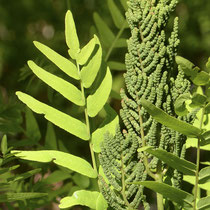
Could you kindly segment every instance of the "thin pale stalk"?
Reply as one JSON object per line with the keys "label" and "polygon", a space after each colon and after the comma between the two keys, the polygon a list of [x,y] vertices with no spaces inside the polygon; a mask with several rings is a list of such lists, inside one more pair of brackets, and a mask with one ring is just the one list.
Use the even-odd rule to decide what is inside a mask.
{"label": "thin pale stalk", "polygon": [[[155,175],[155,180],[158,182],[162,183],[163,175],[162,169],[161,167],[162,165],[160,159],[158,162],[157,169],[157,173]],[[163,198],[162,194],[157,193],[157,209],[160,210],[164,210],[163,199]]]}
{"label": "thin pale stalk", "polygon": [[[91,156],[93,167],[96,172],[97,172],[97,168],[95,155],[93,149],[91,140],[90,127],[89,119],[87,111],[87,108],[85,104],[85,118],[87,129],[88,134],[90,137],[89,141],[89,145]],[[86,101],[85,95],[84,88],[82,84],[82,82],[80,79],[80,83],[82,95],[84,100]],[[80,72],[80,68],[78,62],[77,65],[78,72]]]}
{"label": "thin pale stalk", "polygon": [[[145,147],[146,145],[145,136],[144,134],[143,121],[142,117],[140,113],[140,107],[138,104],[139,123],[140,123],[140,130],[142,145],[142,147]],[[144,163],[146,170],[150,177],[151,176],[154,180],[155,178],[155,174],[152,173],[149,168],[149,163],[147,158],[145,154],[145,151],[144,153]],[[137,101],[139,100],[138,98]]]}
{"label": "thin pale stalk", "polygon": [[[195,186],[194,197],[194,201],[193,210],[196,210],[197,209],[196,204],[198,196],[198,190],[199,186],[198,188],[199,175],[199,171],[200,157],[200,138],[198,138],[197,145],[197,155],[196,166],[195,181]],[[204,116],[205,109],[203,108],[202,107],[202,112],[200,124],[200,129],[202,129],[202,127]]]}
{"label": "thin pale stalk", "polygon": [[121,154],[121,168],[122,180],[121,178],[122,184],[122,188],[121,192],[123,199],[129,210],[131,210],[132,209],[126,197],[125,192],[126,186],[125,179],[125,175],[123,161],[123,157]]}
{"label": "thin pale stalk", "polygon": [[164,210],[163,201],[163,196],[160,194],[158,192],[156,198],[157,196],[157,209],[160,210]]}

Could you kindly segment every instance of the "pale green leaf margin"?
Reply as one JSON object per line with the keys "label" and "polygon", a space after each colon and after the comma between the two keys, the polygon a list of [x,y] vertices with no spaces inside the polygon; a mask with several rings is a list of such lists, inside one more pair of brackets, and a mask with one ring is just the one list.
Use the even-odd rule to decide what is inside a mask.
{"label": "pale green leaf margin", "polygon": [[59,208],[63,209],[64,208],[68,208],[77,205],[81,205],[89,207],[92,209],[96,209],[96,203],[97,199],[100,194],[99,192],[95,191],[80,190],[75,192],[74,192],[72,196],[68,196],[61,199],[60,203]]}
{"label": "pale green leaf margin", "polygon": [[180,205],[185,209],[187,209],[191,210],[192,208],[194,197],[193,195],[188,193],[184,191],[171,186],[164,183],[161,183],[153,181],[144,181],[140,182],[135,182],[131,184],[135,184],[142,185],[154,191],[163,195],[163,197],[167,198],[174,202],[175,202]]}
{"label": "pale green leaf margin", "polygon": [[80,47],[79,40],[78,38],[76,29],[74,20],[72,14],[70,10],[68,10],[65,17],[65,31],[66,43],[69,48],[70,56],[74,59],[76,59],[77,56],[80,51]]}
{"label": "pale green leaf margin", "polygon": [[16,94],[20,100],[24,103],[31,109],[35,112],[39,114],[44,114],[44,117],[51,122],[59,127],[76,136],[84,140],[89,140],[90,137],[87,131],[87,129],[86,125],[77,119],[74,118],[54,108],[43,103],[24,93],[18,91]]}
{"label": "pale green leaf margin", "polygon": [[96,46],[98,48],[96,52],[91,58],[89,62],[85,65],[83,67],[80,72],[82,83],[85,88],[89,88],[91,86],[95,79],[100,68],[102,60],[102,50],[101,45],[97,36],[95,36]]}
{"label": "pale green leaf margin", "polygon": [[67,99],[72,102],[76,104],[76,105],[83,106],[85,105],[85,101],[83,99],[81,91],[76,87],[70,83],[61,78],[50,73],[46,71],[42,68],[40,67],[32,61],[28,61],[28,65],[35,75],[44,82],[55,90],[57,91]]}
{"label": "pale green leaf margin", "polygon": [[96,172],[92,167],[89,162],[79,157],[66,153],[60,151],[52,150],[32,151],[24,151],[14,150],[10,152],[15,155],[17,157],[21,159],[39,162],[45,162],[43,163],[49,162],[53,162],[58,165],[69,169],[77,172],[83,175],[87,176],[91,178],[95,178],[97,177],[97,173]]}
{"label": "pale green leaf margin", "polygon": [[57,66],[65,73],[69,76],[75,79],[79,80],[80,78],[79,74],[77,70],[77,67],[71,61],[64,57],[59,54],[47,46],[43,44],[36,41],[33,42],[37,49],[39,50],[50,60]]}
{"label": "pale green leaf margin", "polygon": [[93,51],[95,47],[96,41],[97,43],[97,38],[95,34],[94,36],[88,43],[88,44],[83,47],[78,55],[77,59],[77,63],[81,65],[83,65],[87,62]]}
{"label": "pale green leaf margin", "polygon": [[95,117],[98,113],[103,107],[107,100],[111,91],[112,85],[112,76],[109,67],[107,67],[106,74],[103,80],[98,88],[93,95],[89,95],[87,99],[87,112],[90,117]]}
{"label": "pale green leaf margin", "polygon": [[201,132],[201,130],[200,129],[189,124],[183,121],[181,121],[169,115],[159,108],[158,108],[150,102],[143,98],[140,101],[142,105],[155,120],[160,123],[166,126],[171,129],[190,137],[196,137],[200,136]]}

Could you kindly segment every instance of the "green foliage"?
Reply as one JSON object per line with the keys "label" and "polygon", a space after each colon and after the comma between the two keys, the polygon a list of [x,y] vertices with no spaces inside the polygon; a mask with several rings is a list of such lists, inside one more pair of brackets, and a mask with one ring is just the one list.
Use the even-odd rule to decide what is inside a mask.
{"label": "green foliage", "polygon": [[21,200],[30,199],[42,197],[47,195],[44,193],[6,193],[2,195],[0,195],[0,202],[13,202],[19,200]]}
{"label": "green foliage", "polygon": [[123,136],[119,128],[118,128],[114,137],[109,134],[106,135],[103,143],[101,147],[101,152],[99,157],[100,163],[103,168],[104,173],[105,177],[101,176],[99,180],[100,180],[100,188],[106,200],[108,201],[109,205],[115,209],[126,209],[129,204],[129,208],[137,208],[140,202],[145,199],[142,197],[143,189],[144,188],[133,185],[129,185],[128,183],[133,181],[137,182],[146,179],[146,175],[144,172],[144,167],[143,163],[137,161],[137,156],[136,151],[139,145],[139,139],[133,134],[126,134],[126,130]]}
{"label": "green foliage", "polygon": [[4,135],[1,141],[1,151],[4,157],[4,155],[6,155],[8,147],[7,149],[7,137],[8,136]]}
{"label": "green foliage", "polygon": [[152,181],[146,181],[142,182],[137,182],[136,184],[145,186],[146,187],[153,190],[153,191],[157,192],[161,194],[166,198],[167,198],[176,203],[185,209],[192,209],[193,205],[192,204],[194,199],[193,195],[190,194],[186,192],[176,188],[172,187],[169,185],[162,183],[160,183]]}
{"label": "green foliage", "polygon": [[26,94],[21,92],[18,92],[16,93],[19,99],[28,105],[28,107],[34,111],[35,112],[40,114],[44,114],[46,119],[50,121],[56,125],[69,132],[81,138],[81,139],[88,140],[89,138],[89,134],[88,136],[86,125],[80,121],[60,111],[45,104],[40,102],[32,97]]}
{"label": "green foliage", "polygon": [[[200,150],[202,145],[209,145],[208,139],[209,137],[209,120],[205,124],[206,130],[203,126],[204,120],[204,116],[209,117],[205,111],[209,98],[209,97],[204,95],[203,89],[200,87],[195,88],[203,93],[202,94],[195,92],[192,96],[187,96],[187,99],[191,101],[188,107],[183,107],[187,109],[187,113],[194,112],[191,107],[195,107],[201,110],[201,116],[197,115],[199,123],[198,127],[193,126],[189,124],[182,122],[173,122],[176,124],[171,123],[171,117],[161,110],[159,109],[149,102],[145,100],[141,100],[143,105],[154,118],[155,120],[168,127],[184,134],[192,138],[191,134],[187,133],[186,130],[190,131],[197,130],[194,135],[197,139],[197,156],[196,167],[193,163],[194,170],[189,172],[193,175],[193,180],[192,182],[192,177],[185,176],[184,180],[192,184],[194,182],[195,191],[194,192],[194,198],[192,194],[190,203],[194,202],[191,207],[186,207],[184,203],[186,196],[182,195],[179,199],[175,199],[176,196],[171,197],[172,195],[172,191],[177,189],[167,186],[168,187],[164,190],[165,185],[158,183],[147,183],[142,182],[138,183],[143,185],[161,194],[165,197],[175,202],[185,209],[191,208],[196,209],[208,209],[208,204],[209,200],[208,196],[204,198],[200,198],[198,195],[198,191],[199,187],[209,191],[209,186],[202,187],[201,184],[207,184],[209,181],[209,174],[210,166],[203,168],[199,171],[200,159]],[[170,166],[186,174],[186,171],[178,166],[184,166],[184,161],[181,165],[177,163],[182,160],[177,157],[175,158],[172,154],[168,154],[164,151],[153,150],[150,148],[144,150],[157,157],[161,160],[165,162]],[[185,59],[178,58],[177,62],[180,68],[185,70],[186,75],[188,76],[193,74],[194,69],[200,69],[194,66],[191,62]],[[195,82],[194,78],[196,77],[191,76],[190,78],[195,85],[198,84],[203,86],[206,85],[205,89],[208,89],[209,86],[209,73],[205,73],[208,75],[207,79],[203,80],[201,77],[199,81]],[[177,100],[181,101],[182,97],[179,97]],[[163,185],[163,186],[157,187],[158,184]],[[185,131],[186,132],[181,131],[186,127]],[[180,194],[177,191],[176,195]],[[169,188],[171,188],[171,192],[170,193]],[[189,71],[192,74],[188,74]],[[177,159],[176,162],[173,160]],[[186,95],[182,98],[186,97]],[[197,73],[194,74],[197,75]],[[196,139],[193,140],[196,141]],[[171,156],[171,158],[168,157]]]}
{"label": "green foliage", "polygon": [[[122,48],[127,47],[126,40],[125,38],[122,38],[123,33],[126,28],[128,28],[128,25],[126,20],[123,14],[121,13],[124,13],[115,2],[114,0],[108,0],[107,2],[108,8],[112,18],[114,24],[118,30],[116,34],[113,31],[107,24],[100,15],[96,12],[93,14],[93,18],[98,32],[99,33],[99,37],[101,41],[103,50],[105,51],[105,61],[108,61],[108,64],[111,70],[125,70],[125,65],[121,62],[123,61],[118,61],[110,60],[111,52],[112,54],[113,49],[118,48]],[[127,10],[127,5],[125,0],[121,0],[120,2],[124,9],[125,10]]]}
{"label": "green foliage", "polygon": [[[119,128],[114,137],[107,135],[101,147],[100,162],[103,168],[106,178],[101,179],[101,184],[102,192],[109,203],[109,205],[115,209],[137,209],[141,201],[146,209],[150,208],[146,202],[142,187],[138,188],[134,185],[128,186],[126,182],[143,181],[147,180],[147,173],[158,182],[163,176],[160,171],[166,171],[168,166],[158,159],[139,149],[146,146],[152,146],[163,149],[176,155],[178,159],[184,157],[185,151],[184,145],[186,140],[185,133],[194,137],[201,133],[201,130],[188,124],[193,122],[194,118],[194,114],[190,114],[181,118],[176,115],[173,105],[178,97],[184,94],[189,94],[190,88],[190,83],[186,78],[183,70],[174,68],[174,63],[179,42],[178,37],[178,18],[174,18],[174,25],[173,30],[168,37],[165,30],[170,14],[175,8],[177,1],[139,1],[131,0],[127,2],[128,4],[128,10],[126,16],[131,32],[131,36],[128,42],[128,52],[125,58],[126,67],[125,82],[128,93],[123,90],[121,91],[122,107],[120,114],[126,129],[122,135]],[[177,170],[169,169],[173,172],[167,174],[168,179],[172,179],[172,185],[178,188],[181,187],[182,174]],[[170,129],[174,127],[179,128],[177,132]],[[144,99],[149,101],[146,108]],[[164,124],[157,123],[156,118]],[[95,19],[100,19],[96,14]],[[170,123],[169,129],[166,127]],[[191,175],[193,172],[188,170]]]}
{"label": "green foliage", "polygon": [[[209,209],[209,165],[208,159],[210,148],[209,113],[210,115],[210,85],[209,81],[210,59],[205,63],[209,54],[209,2],[181,0],[176,6],[176,0],[127,0],[109,0],[100,2],[95,0],[65,1],[33,1],[21,0],[17,2],[8,0],[0,5],[0,118],[1,155],[0,160],[1,209],[35,209],[39,208],[52,209],[58,206],[61,197],[60,207],[103,210],[108,209],[147,209],[156,208],[154,195],[150,190],[157,192],[157,209]],[[120,96],[119,91],[124,85],[122,74],[126,69],[125,78],[127,93],[121,90],[122,104],[121,116],[124,124],[120,132],[118,112]],[[193,63],[182,57],[177,55],[178,37],[178,23],[176,15],[180,16],[179,25],[179,35],[182,39],[178,54],[188,57]],[[192,147],[197,148],[197,164],[184,160],[187,147],[187,159],[193,161],[196,155]],[[18,97],[33,110],[26,108],[24,104],[18,103],[14,91],[19,90],[27,93],[17,92]],[[65,18],[65,34],[63,30],[64,13],[70,9],[75,15],[76,29],[72,13],[68,11]],[[12,150],[25,155],[25,160],[14,156]],[[198,167],[200,149],[202,152],[202,166]],[[124,64],[124,56],[127,46],[126,64]],[[24,65],[26,59],[34,60]],[[34,115],[32,111],[45,116]],[[33,39],[41,42],[34,41],[35,49],[32,45]],[[64,44],[66,36],[67,51]],[[182,189],[182,178],[185,182]],[[149,190],[144,191],[145,185]],[[76,203],[80,207],[73,207]],[[92,167],[89,162],[92,158]],[[39,101],[29,95],[35,96]],[[193,64],[199,64],[200,68]],[[33,158],[33,161],[25,161]],[[131,35],[130,40],[126,40]]]}
{"label": "green foliage", "polygon": [[100,145],[103,140],[105,132],[108,131],[112,134],[114,134],[116,129],[116,127],[119,123],[119,118],[116,112],[107,104],[106,104],[104,108],[105,108],[107,115],[107,116],[104,120],[99,128],[92,133],[93,150],[98,153],[101,152],[101,148]]}
{"label": "green foliage", "polygon": [[6,95],[5,97],[2,91],[0,91],[0,131],[3,133],[7,133],[14,134],[23,131],[22,126],[21,128],[22,119],[20,106],[15,102],[14,98],[8,98]]}
{"label": "green foliage", "polygon": [[35,118],[31,110],[27,108],[26,109],[25,113],[26,121],[26,135],[35,143],[37,143],[41,138],[41,134],[39,128],[39,127]]}
{"label": "green foliage", "polygon": [[[125,19],[121,13],[119,9],[116,5],[114,1],[113,0],[109,0],[107,1],[109,9],[115,25],[118,29],[122,29],[120,28],[125,27],[124,25],[125,23]],[[127,25],[126,25],[127,28],[129,26]]]}
{"label": "green foliage", "polygon": [[80,190],[80,191],[73,192],[75,193],[70,197],[67,197],[63,198],[60,202],[61,204],[59,206],[61,209],[74,206],[77,205],[81,205],[89,207],[93,209],[96,209],[96,201],[100,194],[99,192],[90,191]]}
{"label": "green foliage", "polygon": [[[118,120],[117,116],[109,118],[109,115],[114,113],[111,108],[106,106],[105,110],[107,110],[108,116],[104,121],[102,125],[92,133],[89,117],[93,118],[102,110],[110,94],[112,86],[112,77],[109,68],[102,64],[102,51],[100,43],[96,35],[87,45],[85,45],[80,51],[80,47],[72,14],[69,10],[66,14],[65,23],[65,27],[66,43],[69,48],[68,52],[74,63],[63,57],[48,47],[38,42],[34,42],[35,46],[49,59],[55,64],[64,72],[69,76],[79,80],[80,90],[74,85],[59,77],[47,71],[40,67],[32,61],[28,61],[28,65],[35,75],[44,82],[62,95],[67,99],[77,105],[82,107],[85,113],[85,123],[71,116],[41,102],[26,94],[19,91],[16,93],[19,99],[35,112],[39,114],[44,114],[45,118],[54,124],[74,135],[84,140],[89,141],[91,155],[92,159],[93,167],[85,160],[79,157],[66,153],[54,150],[28,151],[13,150],[12,152],[15,156],[24,160],[28,160],[40,162],[53,162],[59,166],[61,166],[91,178],[97,178],[97,169],[95,157],[93,149],[93,145],[99,145],[103,138],[103,133],[109,130],[112,131]],[[92,199],[91,204],[89,203],[89,199],[83,200],[84,195],[82,193],[81,197],[79,196],[82,200],[68,200],[68,197],[64,199],[64,208],[79,204],[89,206],[92,208],[101,208],[107,203],[102,199],[100,194],[100,200]],[[57,149],[56,138],[51,127],[48,127],[46,138],[46,145]],[[48,139],[52,136],[52,144]],[[77,182],[75,177],[72,179]],[[100,193],[96,192],[98,197]],[[92,140],[92,134],[94,140]],[[86,193],[89,191],[83,191]]]}
{"label": "green foliage", "polygon": [[102,53],[102,51],[98,38],[96,38],[96,44],[98,49],[97,50],[90,61],[86,64],[85,64],[81,70],[81,79],[85,88],[89,88],[92,84],[96,77],[101,65]]}
{"label": "green foliage", "polygon": [[[79,80],[79,75],[76,66],[71,62],[67,59],[54,51],[48,47],[36,41],[34,41],[34,45],[50,60],[57,66],[58,66],[60,70],[61,70],[69,76],[75,79]],[[30,67],[32,70],[34,69]],[[30,63],[32,63],[31,60]]]}
{"label": "green foliage", "polygon": [[83,47],[78,55],[78,56],[77,60],[78,64],[83,65],[87,62],[93,51],[97,42],[98,41],[96,36],[93,37],[95,38],[93,38]]}
{"label": "green foliage", "polygon": [[102,109],[108,98],[111,90],[112,84],[112,77],[109,68],[107,68],[105,75],[103,79],[103,80],[98,88],[93,94],[88,96],[87,101],[87,112],[90,117],[95,117],[101,109]]}
{"label": "green foliage", "polygon": [[169,115],[160,109],[158,108],[150,102],[142,98],[141,101],[142,106],[147,110],[150,115],[152,115],[155,120],[164,125],[178,132],[190,137],[195,137],[200,135],[202,131],[200,129],[189,124],[179,120]]}
{"label": "green foliage", "polygon": [[209,171],[210,173],[210,167],[206,167],[202,169],[201,169],[199,173],[199,184],[202,184],[210,181],[210,176]]}
{"label": "green foliage", "polygon": [[204,71],[202,71],[197,67],[195,67],[193,63],[192,63],[186,59],[179,56],[177,56],[176,59],[177,64],[178,64],[185,73],[188,77],[189,76],[192,81],[195,85],[205,85],[209,83],[209,81],[210,77],[208,73]]}
{"label": "green foliage", "polygon": [[[184,174],[189,175],[194,175],[196,170],[196,165],[186,160],[180,158],[173,154],[166,151],[162,149],[155,149],[148,147],[150,148],[147,148],[143,151],[149,152],[147,153],[151,154],[156,157],[160,160],[167,164],[171,167],[175,169],[176,169]],[[141,148],[142,149],[145,147]]]}
{"label": "green foliage", "polygon": [[[13,148],[8,148],[7,144],[7,137],[8,136],[4,135],[1,141],[1,151],[2,157],[0,160],[0,180],[1,178],[0,186],[1,188],[0,193],[1,191],[0,199],[0,203],[14,202],[17,203],[20,201],[25,201],[29,199],[33,201],[33,199],[46,197],[47,195],[46,193],[38,192],[20,192],[20,190],[23,190],[23,187],[21,186],[25,180],[40,172],[41,170],[42,169],[37,169],[31,170],[21,174],[15,175],[12,172],[21,166],[19,165],[14,165],[10,166],[12,161],[13,161],[14,157],[9,151]],[[17,187],[19,184],[19,190]]]}
{"label": "green foliage", "polygon": [[69,53],[73,60],[77,58],[77,54],[79,54],[80,50],[80,46],[78,38],[74,21],[72,14],[69,10],[66,14],[65,21],[65,31],[66,43],[69,49]]}
{"label": "green foliage", "polygon": [[210,196],[206,196],[208,197],[201,198],[198,202],[197,205],[197,209],[200,210],[207,210],[210,206]]}
{"label": "green foliage", "polygon": [[47,151],[44,150],[40,151],[23,151],[13,150],[12,153],[13,154],[17,157],[21,158],[22,159],[40,162],[45,162],[43,163],[49,162],[53,162],[58,165],[69,169],[75,171],[84,175],[92,178],[96,178],[97,174],[96,172],[88,162],[83,159],[73,155],[58,151],[51,150]]}

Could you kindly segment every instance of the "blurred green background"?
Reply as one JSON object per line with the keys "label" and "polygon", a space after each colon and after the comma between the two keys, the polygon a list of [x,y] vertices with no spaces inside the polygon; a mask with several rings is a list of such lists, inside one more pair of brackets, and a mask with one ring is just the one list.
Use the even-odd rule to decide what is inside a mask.
{"label": "blurred green background", "polygon": [[[36,149],[45,148],[44,142],[47,126],[46,120],[42,116],[34,115],[38,122],[40,133],[39,144],[34,144],[26,143],[30,138],[27,134],[27,125],[24,113],[26,108],[16,99],[15,92],[18,90],[29,93],[39,100],[72,114],[76,116],[81,114],[77,108],[67,103],[64,99],[54,92],[34,76],[26,65],[28,60],[33,60],[50,71],[56,72],[56,67],[49,63],[33,45],[33,41],[36,40],[50,47],[62,55],[67,56],[67,47],[65,43],[64,30],[64,19],[66,11],[70,9],[73,13],[81,46],[83,46],[92,38],[92,34],[96,32],[93,14],[95,11],[99,14],[116,35],[118,31],[114,25],[106,0],[17,0],[0,0],[0,138],[5,132],[8,136],[10,145],[19,148]],[[194,63],[202,68],[210,55],[210,0],[180,0],[176,10],[173,15],[179,17],[179,35],[181,43],[178,50],[178,54],[190,60]],[[75,137],[70,135],[58,128],[55,128],[56,138],[60,140],[58,149],[76,154],[79,156],[90,159],[87,144],[81,141],[75,141]],[[110,101],[113,108],[118,112],[120,107],[119,90],[124,85],[123,74],[124,71],[113,71],[112,72],[114,79],[113,88],[114,92]],[[110,58],[123,62],[126,49],[117,48],[112,51]],[[124,10],[119,0],[114,1],[124,15]],[[125,29],[122,36],[125,38],[129,38],[129,30]],[[168,24],[168,30],[171,31],[171,24]],[[99,117],[97,124],[102,122]],[[102,112],[101,117],[104,117]]]}
{"label": "blurred green background", "polygon": [[[66,49],[64,38],[64,17],[67,9],[71,9],[73,13],[81,44],[82,46],[91,38],[90,33],[90,28],[94,25],[93,16],[93,12],[97,11],[109,26],[114,29],[113,24],[107,5],[106,1],[86,0],[35,0],[21,0],[17,1],[11,0],[0,0],[0,75],[1,87],[6,88],[8,92],[23,88],[26,86],[25,82],[19,82],[21,70],[29,59],[34,59],[40,56],[40,54],[33,45],[32,41],[37,40],[47,45],[64,54]],[[202,65],[210,54],[210,0],[205,0],[201,1],[195,0],[180,0],[176,10],[175,14],[179,16],[179,34],[181,42],[179,49],[179,54],[194,62],[198,65]],[[120,5],[120,3],[116,0],[115,2]]]}

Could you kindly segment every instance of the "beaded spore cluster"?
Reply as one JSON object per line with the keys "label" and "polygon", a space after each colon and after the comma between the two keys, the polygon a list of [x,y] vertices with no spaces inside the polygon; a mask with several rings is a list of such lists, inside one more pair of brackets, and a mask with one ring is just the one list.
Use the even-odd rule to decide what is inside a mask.
{"label": "beaded spore cluster", "polygon": [[[126,16],[131,32],[131,36],[128,42],[128,52],[125,58],[127,72],[124,74],[127,93],[123,90],[121,91],[122,103],[122,107],[120,115],[126,128],[121,132],[118,127],[114,137],[109,134],[107,134],[101,147],[100,162],[107,179],[100,177],[100,187],[103,194],[111,207],[118,210],[123,209],[137,209],[141,202],[145,209],[149,209],[149,205],[145,200],[142,187],[129,183],[139,181],[143,181],[147,179],[147,175],[144,162],[145,154],[136,150],[145,146],[153,146],[157,148],[161,148],[180,156],[184,157],[185,153],[185,149],[184,145],[186,137],[156,122],[144,109],[141,105],[140,100],[143,97],[172,116],[177,117],[174,110],[173,105],[178,97],[182,94],[190,92],[190,83],[185,77],[181,69],[177,69],[175,62],[175,58],[179,42],[178,35],[178,18],[174,18],[174,25],[170,36],[166,36],[166,26],[170,17],[171,12],[173,12],[177,4],[177,0],[128,0],[128,9]],[[154,172],[159,168],[164,169],[164,164],[157,159],[147,155],[149,162],[149,168]],[[174,170],[169,170],[173,186],[179,187],[183,176]],[[192,122],[194,116],[188,115],[180,118],[187,122]]]}

